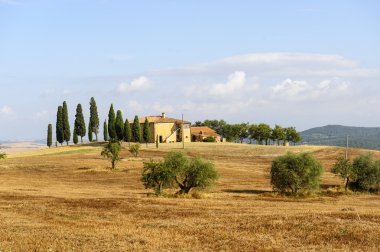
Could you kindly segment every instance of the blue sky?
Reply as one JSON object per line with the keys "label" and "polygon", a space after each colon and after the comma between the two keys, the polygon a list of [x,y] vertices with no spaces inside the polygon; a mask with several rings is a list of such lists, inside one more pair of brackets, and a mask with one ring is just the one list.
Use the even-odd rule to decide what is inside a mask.
{"label": "blue sky", "polygon": [[380,1],[168,1],[116,1],[111,0],[71,1],[0,0],[0,140],[44,139],[47,123],[55,123],[56,108],[64,99],[68,101],[72,122],[77,103],[81,103],[87,112],[90,97],[94,96],[98,103],[101,119],[105,119],[111,102],[129,118],[166,112],[170,116],[179,117],[183,112],[188,120],[194,121],[209,118],[224,119],[232,123],[245,121],[296,126],[300,130],[327,124],[341,124],[359,126],[380,126],[380,60]]}

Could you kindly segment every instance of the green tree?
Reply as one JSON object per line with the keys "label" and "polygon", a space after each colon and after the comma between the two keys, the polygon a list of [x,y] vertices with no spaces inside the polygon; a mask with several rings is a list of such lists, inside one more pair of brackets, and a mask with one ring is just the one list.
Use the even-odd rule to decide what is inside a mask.
{"label": "green tree", "polygon": [[129,152],[135,157],[137,157],[139,153],[141,145],[138,142],[137,144],[133,144],[129,146]]}
{"label": "green tree", "polygon": [[144,165],[142,175],[142,179],[141,179],[146,189],[153,189],[157,195],[161,194],[163,189],[167,188],[171,188],[173,185],[173,179],[174,177],[172,171],[167,167],[160,161],[156,162],[152,160],[148,161],[150,162],[144,162]]}
{"label": "green tree", "polygon": [[286,139],[286,133],[285,129],[280,126],[276,124],[273,130],[272,131],[272,137],[273,141],[276,141],[278,146],[279,145],[281,141],[285,141]]}
{"label": "green tree", "polygon": [[137,114],[134,119],[133,125],[132,128],[132,136],[133,136],[132,138],[133,142],[142,142],[142,137],[140,124]]}
{"label": "green tree", "polygon": [[108,140],[108,128],[106,120],[105,119],[103,127],[103,131],[104,141],[107,142]]}
{"label": "green tree", "polygon": [[67,145],[68,145],[71,138],[71,134],[69,121],[68,110],[66,101],[64,101],[63,104],[62,112],[63,120],[63,125],[64,141],[66,141]]}
{"label": "green tree", "polygon": [[290,193],[295,194],[301,190],[306,191],[310,191],[318,189],[323,172],[323,168],[320,162],[311,155],[312,154],[306,153],[297,154],[291,153],[287,153],[286,155],[277,157],[272,163],[270,173],[271,183],[274,190],[283,193],[292,192]]}
{"label": "green tree", "polygon": [[76,128],[74,128],[73,137],[73,142],[76,146],[78,143],[78,135],[76,131]]}
{"label": "green tree", "polygon": [[119,141],[123,141],[124,137],[124,122],[121,110],[119,110],[118,109],[115,123],[115,127],[117,138]]}
{"label": "green tree", "polygon": [[83,138],[86,134],[86,129],[85,122],[84,118],[81,104],[78,104],[76,110],[75,120],[74,129],[75,133],[76,131],[77,137],[80,136],[81,138],[81,143],[83,143]]}
{"label": "green tree", "polygon": [[129,144],[132,140],[132,130],[129,122],[128,119],[126,119],[124,125],[124,140],[125,142],[129,142]]}
{"label": "green tree", "polygon": [[112,169],[115,169],[116,165],[117,162],[120,161],[120,157],[121,145],[120,143],[116,141],[117,142],[109,142],[103,149],[101,153],[101,155],[111,161],[112,167]]}
{"label": "green tree", "polygon": [[58,142],[62,145],[65,139],[64,138],[64,134],[63,117],[63,110],[62,106],[59,106],[57,112],[56,130],[56,138]]}
{"label": "green tree", "polygon": [[91,122],[89,122],[88,129],[88,136],[89,142],[92,142],[93,140],[93,134],[91,124]]}
{"label": "green tree", "polygon": [[353,160],[353,181],[350,185],[354,190],[363,191],[379,191],[380,187],[380,160],[375,160],[372,154],[363,154]]}
{"label": "green tree", "polygon": [[90,118],[91,132],[93,132],[94,133],[96,137],[96,141],[98,141],[99,125],[99,119],[97,107],[96,102],[94,98],[95,97],[91,97],[90,104]]}
{"label": "green tree", "polygon": [[332,173],[339,175],[344,181],[345,191],[347,191],[350,182],[350,178],[355,177],[353,170],[353,165],[351,161],[352,160],[346,159],[343,157],[338,157],[333,167],[332,168]]}
{"label": "green tree", "polygon": [[248,137],[250,140],[250,144],[252,144],[252,140],[256,138],[256,134],[258,126],[254,124],[253,124],[249,126],[248,129]]}
{"label": "green tree", "polygon": [[286,141],[294,144],[294,145],[299,142],[300,142],[302,138],[301,137],[300,133],[294,128],[296,127],[289,127],[285,129],[286,135]]}
{"label": "green tree", "polygon": [[52,145],[52,124],[48,124],[47,139],[47,146],[50,148]]}
{"label": "green tree", "polygon": [[260,123],[257,127],[255,136],[255,140],[261,145],[265,142],[266,145],[268,145],[268,140],[270,139],[272,132],[272,130],[269,125],[268,125],[264,123]]}
{"label": "green tree", "polygon": [[238,135],[241,143],[243,143],[244,139],[248,138],[249,136],[248,127],[249,129],[249,123],[240,123],[242,124],[238,124],[237,127],[239,128],[239,132]]}
{"label": "green tree", "polygon": [[111,141],[113,141],[117,139],[117,135],[115,126],[116,121],[115,114],[113,106],[113,104],[111,104],[108,116],[108,133]]}
{"label": "green tree", "polygon": [[148,147],[148,143],[150,140],[150,129],[149,122],[147,118],[145,118],[144,126],[143,131],[143,138],[145,142],[147,147]]}

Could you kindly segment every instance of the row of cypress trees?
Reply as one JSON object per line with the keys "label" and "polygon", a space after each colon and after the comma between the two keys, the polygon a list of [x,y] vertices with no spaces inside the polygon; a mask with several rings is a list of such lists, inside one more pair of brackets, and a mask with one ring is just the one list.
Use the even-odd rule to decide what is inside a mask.
{"label": "row of cypress trees", "polygon": [[[146,119],[144,124],[143,133],[141,130],[138,116],[136,115],[133,123],[132,128],[127,118],[124,122],[121,110],[118,110],[116,117],[112,103],[108,115],[108,126],[107,124],[107,120],[104,121],[103,130],[104,141],[116,141],[137,142],[141,142],[144,140],[147,144],[150,139],[149,121]],[[88,134],[89,141],[93,142],[93,134],[95,134],[95,141],[98,141],[99,125],[99,120],[98,111],[95,99],[92,97],[90,101],[90,117],[88,127],[87,129],[86,128],[83,112],[81,104],[77,104],[73,134],[73,140],[74,144],[78,144],[78,137],[81,137],[81,143],[83,143],[83,138],[86,134],[86,130]],[[68,146],[71,136],[67,104],[65,100],[62,106],[59,106],[57,111],[56,128],[56,137],[57,143],[63,144],[65,141]],[[48,125],[47,144],[50,148],[52,145],[52,136],[53,132],[52,127],[52,123]]]}

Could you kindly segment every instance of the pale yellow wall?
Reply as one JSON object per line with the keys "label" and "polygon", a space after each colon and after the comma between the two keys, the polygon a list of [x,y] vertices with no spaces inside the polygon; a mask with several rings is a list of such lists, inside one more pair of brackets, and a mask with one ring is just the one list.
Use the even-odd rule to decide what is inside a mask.
{"label": "pale yellow wall", "polygon": [[[164,142],[168,143],[172,142],[176,142],[177,138],[177,133],[172,134],[174,130],[178,129],[177,128],[175,123],[153,123],[151,127],[151,142],[155,142],[156,136],[158,135],[159,137],[162,136]],[[191,142],[191,138],[190,127],[184,129],[184,134],[185,142]]]}

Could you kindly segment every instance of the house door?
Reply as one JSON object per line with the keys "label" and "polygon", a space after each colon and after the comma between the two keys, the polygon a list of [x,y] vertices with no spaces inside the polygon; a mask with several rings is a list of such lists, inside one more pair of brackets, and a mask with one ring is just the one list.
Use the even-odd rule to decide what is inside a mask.
{"label": "house door", "polygon": [[159,136],[159,142],[162,143],[163,141],[163,137],[161,136]]}

